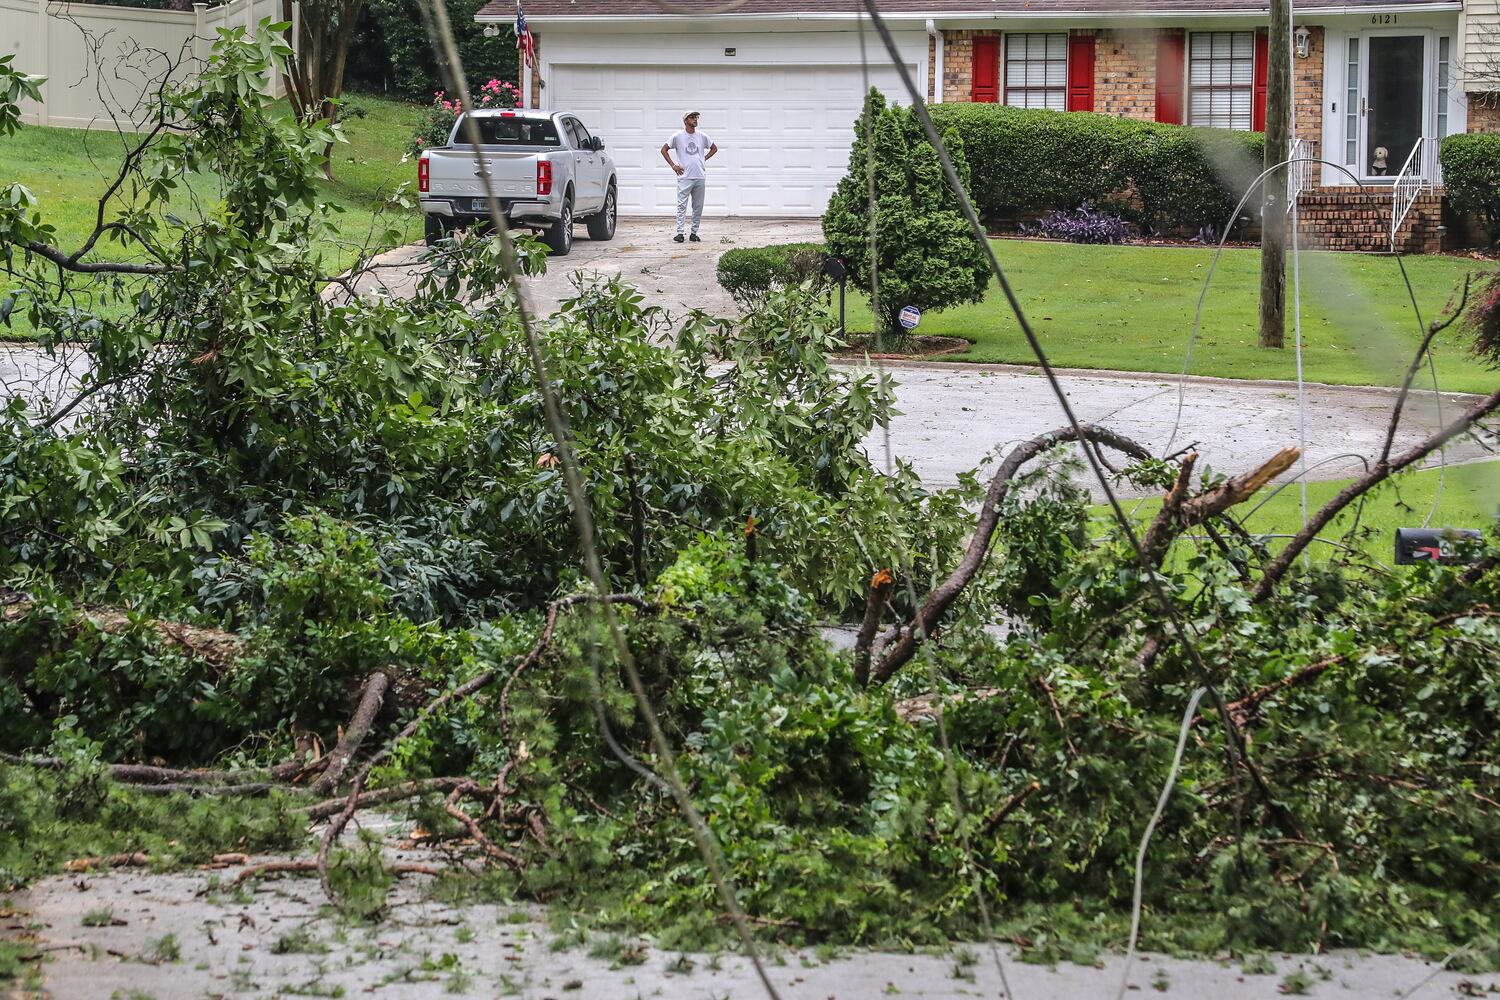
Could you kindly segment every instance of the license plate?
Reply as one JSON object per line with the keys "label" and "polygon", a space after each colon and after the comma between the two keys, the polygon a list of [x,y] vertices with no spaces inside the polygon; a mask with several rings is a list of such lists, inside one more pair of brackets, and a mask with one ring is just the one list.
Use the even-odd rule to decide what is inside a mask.
{"label": "license plate", "polygon": [[487,214],[489,209],[486,198],[474,198],[470,200],[470,211],[476,213]]}

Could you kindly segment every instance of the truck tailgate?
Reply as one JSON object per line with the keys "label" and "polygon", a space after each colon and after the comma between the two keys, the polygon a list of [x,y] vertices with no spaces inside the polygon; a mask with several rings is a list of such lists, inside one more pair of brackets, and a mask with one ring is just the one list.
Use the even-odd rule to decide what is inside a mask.
{"label": "truck tailgate", "polygon": [[[500,150],[481,146],[479,160],[490,174],[493,193],[500,198],[535,197],[537,166],[540,151]],[[428,151],[430,186],[431,195],[481,197],[485,194],[472,148],[443,148]]]}

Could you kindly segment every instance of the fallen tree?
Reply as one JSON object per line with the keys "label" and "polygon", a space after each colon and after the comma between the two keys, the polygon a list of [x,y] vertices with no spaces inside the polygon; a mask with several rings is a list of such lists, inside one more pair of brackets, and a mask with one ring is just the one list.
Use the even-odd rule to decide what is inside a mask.
{"label": "fallen tree", "polygon": [[[711,902],[721,886],[668,779],[672,772],[722,852],[750,925],[789,940],[926,943],[985,932],[980,895],[1013,923],[1086,920],[1112,941],[1190,691],[1208,683],[1225,705],[1202,713],[1150,851],[1146,896],[1157,944],[1219,950],[1391,943],[1439,952],[1487,927],[1500,815],[1489,791],[1500,721],[1492,654],[1500,640],[1494,539],[1471,567],[1422,566],[1396,577],[1353,559],[1301,568],[1300,548],[1352,503],[1495,413],[1493,396],[1417,447],[1382,461],[1280,551],[1239,523],[1238,506],[1295,462],[1293,448],[1226,480],[1203,474],[1208,452],[1162,460],[1105,427],[1064,428],[1011,449],[987,484],[932,491],[905,469],[879,474],[860,447],[891,406],[885,387],[826,364],[839,328],[822,303],[794,289],[772,294],[738,324],[695,316],[673,326],[620,283],[593,283],[527,337],[498,242],[466,239],[436,248],[411,299],[354,295],[367,262],[331,291],[310,240],[326,223],[316,195],[323,132],[279,115],[259,96],[264,54],[226,37],[201,85],[173,97],[174,126],[137,138],[122,175],[146,203],[100,202],[99,229],[79,250],[58,247],[28,193],[0,200],[0,234],[16,264],[7,315],[26,314],[42,348],[93,362],[54,399],[37,393],[0,411],[8,445],[0,459],[0,779],[0,882],[10,885],[73,862],[222,865],[229,854],[274,855],[235,877],[319,875],[330,897],[365,916],[379,911],[356,891],[394,874],[451,875],[469,889],[552,903],[691,946],[725,933]],[[1075,480],[1036,467],[1076,447],[1125,456],[1117,474],[1164,493],[1160,510],[1140,524],[1096,526]],[[376,811],[446,858],[393,869],[344,832]],[[179,216],[161,179],[192,170],[220,176],[223,209]],[[1217,726],[1250,728],[1254,758],[1219,754]],[[859,622],[854,650],[832,650],[817,627],[830,620]],[[535,348],[557,398],[549,414],[530,359]],[[574,484],[591,517],[574,526]],[[107,233],[126,260],[96,252]]]}

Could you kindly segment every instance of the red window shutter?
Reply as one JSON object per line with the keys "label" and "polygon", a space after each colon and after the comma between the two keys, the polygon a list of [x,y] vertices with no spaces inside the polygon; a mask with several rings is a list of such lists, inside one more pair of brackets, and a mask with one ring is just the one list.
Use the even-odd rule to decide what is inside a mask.
{"label": "red window shutter", "polygon": [[977,36],[972,41],[972,91],[971,98],[973,102],[994,103],[999,101],[999,38],[995,36]]}
{"label": "red window shutter", "polygon": [[1067,111],[1094,111],[1094,101],[1095,35],[1070,35],[1069,40],[1067,70],[1068,78]]}
{"label": "red window shutter", "polygon": [[1180,33],[1158,35],[1157,43],[1155,104],[1157,122],[1179,124],[1184,122],[1184,86],[1185,36]]}
{"label": "red window shutter", "polygon": [[1268,33],[1264,30],[1257,30],[1254,63],[1254,91],[1253,95],[1252,126],[1253,131],[1264,131],[1266,122],[1268,66]]}

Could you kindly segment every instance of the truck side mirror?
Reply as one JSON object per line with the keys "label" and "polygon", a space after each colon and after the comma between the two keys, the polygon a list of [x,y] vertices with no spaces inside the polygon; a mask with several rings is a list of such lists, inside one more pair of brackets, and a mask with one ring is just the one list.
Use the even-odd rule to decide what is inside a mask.
{"label": "truck side mirror", "polygon": [[590,138],[590,146],[595,152],[603,150],[605,144],[601,138],[596,136]]}

